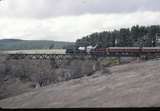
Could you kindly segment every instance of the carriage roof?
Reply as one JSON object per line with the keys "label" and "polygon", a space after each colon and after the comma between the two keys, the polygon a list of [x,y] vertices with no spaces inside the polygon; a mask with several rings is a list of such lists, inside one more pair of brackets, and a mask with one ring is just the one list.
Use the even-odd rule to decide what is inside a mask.
{"label": "carriage roof", "polygon": [[109,49],[139,49],[139,47],[109,47]]}

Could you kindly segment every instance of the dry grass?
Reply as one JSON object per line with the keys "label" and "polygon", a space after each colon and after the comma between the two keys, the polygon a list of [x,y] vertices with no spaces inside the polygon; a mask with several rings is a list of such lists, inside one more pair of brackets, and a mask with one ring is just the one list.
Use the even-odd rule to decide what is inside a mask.
{"label": "dry grass", "polygon": [[[110,68],[109,69],[112,74],[110,75],[103,75],[95,77],[94,76],[86,77],[79,79],[72,80],[70,81],[48,86],[44,88],[37,89],[37,90],[14,97],[6,99],[0,101],[0,106],[6,108],[4,107],[11,108],[41,108],[69,107],[151,107],[160,106],[160,83],[159,85],[160,79],[160,59],[155,61],[150,61],[142,63],[133,63],[119,66],[115,66]],[[96,74],[100,75],[101,72],[97,72]]]}

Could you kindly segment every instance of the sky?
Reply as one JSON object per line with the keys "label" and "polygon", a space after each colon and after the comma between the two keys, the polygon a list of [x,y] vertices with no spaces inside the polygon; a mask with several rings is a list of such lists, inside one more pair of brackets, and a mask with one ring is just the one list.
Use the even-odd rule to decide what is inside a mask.
{"label": "sky", "polygon": [[146,25],[144,26],[153,25],[160,25],[160,0],[2,0],[0,3],[0,39],[14,38],[18,39],[33,40],[47,40],[64,41],[68,41],[73,42],[80,38],[95,32],[108,31],[123,28],[129,28],[134,25]]}

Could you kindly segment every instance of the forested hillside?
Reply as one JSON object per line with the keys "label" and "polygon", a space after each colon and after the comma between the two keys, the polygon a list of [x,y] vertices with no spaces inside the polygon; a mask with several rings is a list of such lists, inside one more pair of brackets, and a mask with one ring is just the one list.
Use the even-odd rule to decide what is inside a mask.
{"label": "forested hillside", "polygon": [[81,39],[78,39],[76,42],[76,46],[83,46],[94,45],[98,44],[99,47],[116,47],[114,46],[123,47],[138,47],[143,46],[147,47],[158,46],[156,38],[158,38],[160,34],[160,25],[145,26],[141,26],[137,25],[130,28],[122,28],[119,30],[110,31],[106,31],[98,33],[94,33],[90,35],[86,36]]}
{"label": "forested hillside", "polygon": [[67,42],[62,42],[54,41],[38,40],[27,40],[11,39],[3,39],[1,40],[0,41],[0,50],[13,50],[22,49],[20,50],[27,49],[42,49],[57,48],[62,48],[68,45],[71,45],[75,43]]}
{"label": "forested hillside", "polygon": [[[82,46],[86,46],[90,45],[95,46],[96,44],[100,47],[105,47],[103,48],[110,47],[151,47],[160,46],[160,45],[157,40],[159,37],[160,39],[160,25],[145,26],[141,26],[137,25],[130,28],[122,28],[119,30],[109,31],[105,31],[98,33],[97,32],[90,35],[86,36],[81,39],[78,39],[75,44],[76,47]],[[0,40],[0,50],[7,50],[26,49],[40,49],[59,48],[65,48],[72,47],[74,44],[75,43],[67,42],[47,41],[45,40],[28,40],[10,39],[2,39],[4,40]]]}

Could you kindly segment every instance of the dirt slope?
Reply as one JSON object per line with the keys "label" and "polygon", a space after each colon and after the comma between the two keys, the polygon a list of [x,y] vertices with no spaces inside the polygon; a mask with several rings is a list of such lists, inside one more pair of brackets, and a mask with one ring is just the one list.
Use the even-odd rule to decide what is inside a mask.
{"label": "dirt slope", "polygon": [[135,63],[118,66],[110,67],[111,74],[103,74],[103,75],[99,72],[92,76],[61,83],[55,85],[51,85],[47,87],[35,90],[31,92],[23,94],[18,96],[5,99],[0,101],[0,107],[15,108],[28,108],[61,107],[147,107],[160,106],[160,60],[156,60],[154,61],[150,61],[142,63]]}

